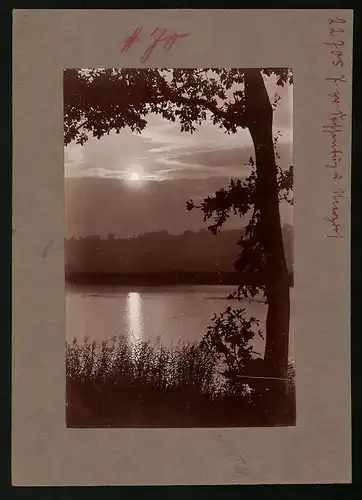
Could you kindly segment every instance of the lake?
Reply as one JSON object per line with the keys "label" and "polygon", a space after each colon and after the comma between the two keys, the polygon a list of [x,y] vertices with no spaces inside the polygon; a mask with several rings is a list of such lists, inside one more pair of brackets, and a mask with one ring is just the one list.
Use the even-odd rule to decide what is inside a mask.
{"label": "lake", "polygon": [[[165,344],[173,344],[183,341],[200,341],[206,330],[207,326],[211,324],[211,319],[214,313],[223,312],[229,304],[236,308],[245,308],[249,314],[260,320],[260,327],[263,332],[265,328],[266,306],[260,299],[238,302],[225,299],[236,288],[231,286],[197,285],[184,286],[184,285],[166,287],[99,287],[67,286],[66,303],[66,332],[68,342],[76,338],[81,342],[86,334],[92,340],[106,340],[122,334],[127,336],[131,340],[154,340],[159,336]],[[257,336],[254,341],[254,348],[260,355],[264,355],[264,340]]]}

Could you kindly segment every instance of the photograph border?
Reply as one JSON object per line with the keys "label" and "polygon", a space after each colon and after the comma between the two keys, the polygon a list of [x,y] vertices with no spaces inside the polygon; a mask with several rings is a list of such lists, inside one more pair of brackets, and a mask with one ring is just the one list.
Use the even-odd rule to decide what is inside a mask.
{"label": "photograph border", "polygon": [[[248,126],[238,130],[238,134],[227,135],[228,126],[234,119],[221,118],[220,128],[213,121],[213,116],[225,115],[221,104],[214,110],[201,105],[209,114],[198,121],[194,118],[189,121],[196,126],[194,131],[180,130],[179,110],[184,109],[181,102],[173,106],[166,96],[163,102],[170,102],[172,117],[163,115],[162,110],[146,112],[144,125],[139,132],[130,132],[127,126],[115,133],[115,127],[107,122],[107,111],[103,107],[102,118],[98,121],[90,114],[91,130],[78,124],[85,122],[85,117],[72,117],[77,105],[74,93],[85,98],[84,108],[102,103],[111,78],[107,71],[116,71],[120,82],[118,92],[122,91],[125,75],[136,74],[135,88],[130,84],[129,92],[137,91],[144,78],[150,79],[150,72],[157,71],[167,82],[173,68],[78,68],[64,69],[63,89],[65,102],[64,114],[65,134],[64,164],[65,188],[64,204],[65,214],[65,238],[66,338],[67,344],[66,371],[66,419],[68,428],[173,428],[274,427],[295,426],[294,318],[291,314],[285,347],[288,352],[285,380],[286,398],[278,397],[283,379],[273,381],[273,378],[283,376],[276,373],[253,371],[253,363],[249,363],[249,368],[242,367],[243,385],[238,384],[239,398],[235,398],[235,386],[229,374],[222,375],[213,357],[211,382],[202,343],[206,342],[234,374],[234,370],[216,344],[216,327],[219,334],[224,335],[223,328],[217,327],[216,316],[231,319],[233,314],[238,315],[232,321],[250,334],[250,340],[239,344],[244,354],[238,355],[239,363],[246,351],[252,349],[252,356],[260,366],[268,345],[276,353],[268,341],[269,336],[265,322],[270,306],[265,302],[268,286],[258,281],[255,291],[249,288],[248,278],[236,277],[242,271],[235,261],[243,255],[243,240],[248,241],[247,231],[250,226],[250,216],[254,210],[253,220],[256,225],[262,220],[256,209],[259,198],[254,196],[248,203],[248,213],[233,213],[232,207],[228,210],[219,204],[226,217],[214,232],[219,216],[215,208],[210,215],[200,204],[194,205],[193,195],[200,199],[200,193],[193,192],[193,186],[199,183],[204,204],[211,197],[217,200],[220,190],[232,193],[235,180],[244,186],[255,185],[255,178],[249,176],[256,173],[255,158],[257,147]],[[267,68],[257,68],[257,76],[262,72],[260,92],[266,91],[270,110],[274,109],[274,117],[270,125],[271,155],[275,162],[278,182],[287,181],[284,187],[278,187],[279,221],[289,282],[288,305],[285,311],[289,316],[289,303],[293,312],[294,237],[293,108],[293,72],[291,68],[276,68],[270,73]],[[180,359],[188,374],[199,388],[193,394],[184,386],[183,396],[166,374],[169,363],[158,373],[158,380],[166,381],[168,389],[154,397],[163,408],[164,413],[154,411],[156,400],[146,398],[140,408],[139,397],[148,392],[145,383],[152,393],[155,383],[142,379],[141,386],[128,393],[129,383],[138,385],[135,379],[126,381],[115,372],[110,352],[101,364],[108,363],[109,375],[108,381],[115,380],[112,389],[98,395],[96,387],[102,383],[103,375],[98,378],[97,364],[104,340],[112,351],[120,341],[123,347],[128,336],[132,336],[128,319],[120,326],[120,315],[126,306],[125,319],[130,315],[127,291],[136,292],[141,303],[137,311],[141,318],[141,332],[137,332],[136,352],[140,354],[146,346],[151,349],[149,363],[156,361],[159,346],[170,348],[174,354],[184,352]],[[206,302],[199,304],[199,315],[204,319],[197,332],[192,322],[197,311],[185,303],[185,309],[173,308],[173,318],[182,323],[184,331],[189,328],[197,336],[190,339],[190,332],[183,332],[173,323],[176,332],[171,332],[167,312],[161,329],[155,332],[149,315],[148,298],[151,289],[163,301],[159,293],[168,293],[167,288],[182,285],[185,294],[185,286],[197,292],[200,284],[202,294],[209,294],[210,285],[214,290],[209,298],[218,299],[210,311]],[[205,77],[203,68],[180,68],[181,74],[195,78],[193,86],[201,100],[207,91],[209,78],[214,78],[221,88],[227,88],[223,78],[230,72],[220,75],[221,68],[211,68]],[[104,286],[107,293],[121,293],[113,327],[108,316],[105,330],[103,312],[94,294],[101,294]],[[117,202],[111,199],[102,219],[92,224],[90,214],[94,214],[98,195],[108,188],[108,197],[116,196]],[[241,83],[236,83],[243,71],[253,78],[249,68],[233,68],[230,77],[235,79],[231,95],[224,98],[225,103],[236,102]],[[115,414],[112,400],[117,399],[117,395],[137,413],[143,413],[134,418],[126,411]],[[193,343],[201,358],[194,359],[201,370],[199,377],[188,368],[191,353],[189,349]],[[82,355],[92,344],[92,376],[88,370],[81,371]],[[154,140],[158,150],[163,141],[158,132],[153,136],[160,126],[166,132],[165,145],[175,143],[162,152],[151,147]],[[93,93],[88,95],[79,75],[96,80]],[[177,199],[176,188],[186,182],[189,187],[175,206],[170,189]],[[245,382],[253,390],[253,379],[259,377],[254,390],[255,396],[246,403]],[[191,239],[198,268],[193,261],[190,265],[187,247]],[[207,163],[199,159],[205,154],[208,159],[212,153],[219,159],[211,163],[208,171]],[[81,305],[90,295],[96,313]],[[167,157],[180,160],[168,173]],[[71,318],[83,319],[83,324],[74,329],[74,321],[68,322],[68,313]],[[215,250],[202,261],[208,252],[205,237],[211,245],[215,242]],[[162,207],[152,208],[156,196],[163,197]],[[245,301],[225,301],[233,292],[240,300],[245,293]],[[131,157],[123,150],[129,146],[124,134],[133,144]],[[134,208],[138,215],[131,226],[123,218],[132,218]],[[127,351],[127,363],[138,358],[137,354]],[[139,182],[130,182],[132,172],[139,172]],[[92,389],[83,395],[83,381],[87,386],[91,381]],[[89,146],[99,160],[95,164],[89,154]],[[145,253],[144,263],[138,251],[139,243]],[[246,303],[260,301],[259,307],[251,305],[251,313]],[[123,354],[115,364],[120,367],[126,354],[122,349]],[[100,125],[105,127],[100,138],[96,136]],[[200,383],[202,377],[208,388],[203,392]],[[106,162],[107,175],[102,173],[102,161]],[[98,411],[104,403],[108,409],[106,413]],[[127,249],[127,241],[131,236],[132,250]],[[249,318],[256,323],[254,328],[246,323]],[[228,152],[234,153],[230,160],[225,162]],[[97,323],[97,332],[93,327],[91,317]],[[158,238],[160,231],[165,234],[165,240]],[[171,208],[169,216],[160,213]],[[164,241],[168,252],[159,246]],[[250,257],[254,261],[253,256],[257,249],[252,249]],[[181,407],[178,403],[179,395],[184,403]],[[189,212],[194,209],[197,213],[190,217]],[[217,370],[221,388],[215,378]],[[126,192],[127,204],[121,198]],[[148,236],[152,242],[151,248],[147,243]],[[182,273],[183,277],[175,277],[175,273]],[[138,267],[134,266],[133,251]],[[232,141],[221,144],[224,138]],[[203,84],[196,83],[201,76]],[[163,258],[156,257],[159,250]],[[283,110],[278,109],[279,99]],[[107,314],[114,315],[108,307]],[[117,100],[117,93],[110,98]],[[188,324],[187,314],[192,315]],[[213,412],[217,412],[218,418],[213,417]],[[182,76],[176,76],[181,84]],[[132,124],[133,118],[125,118]],[[140,100],[146,99],[147,91]],[[110,146],[111,156],[106,152]],[[156,222],[160,215],[162,223]],[[227,333],[224,340],[228,346]],[[73,298],[81,309],[74,305]],[[193,162],[194,169],[188,170]],[[197,171],[196,178],[191,170]],[[197,278],[200,273],[206,277]],[[189,137],[191,145],[186,145]],[[236,408],[239,404],[239,417]],[[85,131],[89,140],[83,136]]]}

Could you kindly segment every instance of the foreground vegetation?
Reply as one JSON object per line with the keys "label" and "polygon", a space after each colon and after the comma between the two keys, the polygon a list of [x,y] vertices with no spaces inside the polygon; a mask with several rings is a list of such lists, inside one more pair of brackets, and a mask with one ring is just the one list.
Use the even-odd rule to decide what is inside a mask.
{"label": "foreground vegetation", "polygon": [[274,391],[272,386],[281,382],[261,379],[232,379],[222,370],[219,357],[211,350],[205,348],[205,343],[180,343],[174,346],[166,346],[159,340],[154,342],[142,341],[130,344],[126,338],[121,336],[105,343],[90,342],[87,337],[80,345],[76,340],[66,345],[67,406],[66,407],[67,427],[175,427],[252,426],[295,425],[295,413],[294,369],[290,366],[290,375],[283,401],[278,400],[279,391]]}

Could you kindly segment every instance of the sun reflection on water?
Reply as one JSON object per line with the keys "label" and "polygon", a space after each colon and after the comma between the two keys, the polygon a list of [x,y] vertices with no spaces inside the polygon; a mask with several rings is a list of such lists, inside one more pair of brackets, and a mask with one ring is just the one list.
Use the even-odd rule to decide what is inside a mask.
{"label": "sun reflection on water", "polygon": [[128,326],[128,330],[131,335],[133,341],[141,340],[142,336],[142,325],[141,302],[141,297],[140,293],[136,292],[129,292],[127,296],[127,314],[126,314]]}

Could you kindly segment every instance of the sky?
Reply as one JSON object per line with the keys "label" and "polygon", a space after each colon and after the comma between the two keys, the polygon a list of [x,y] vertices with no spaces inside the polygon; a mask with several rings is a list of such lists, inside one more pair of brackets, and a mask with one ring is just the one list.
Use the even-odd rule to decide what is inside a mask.
{"label": "sky", "polygon": [[[199,211],[188,212],[185,208],[186,201],[191,198],[199,200],[226,186],[231,178],[245,178],[250,172],[250,167],[244,165],[254,153],[249,130],[241,130],[236,134],[229,135],[213,125],[211,121],[206,121],[192,134],[180,131],[179,122],[169,122],[156,115],[147,116],[147,126],[141,134],[134,133],[129,129],[123,129],[119,134],[113,133],[98,140],[92,137],[82,146],[73,143],[66,147],[64,153],[64,164],[66,183],[66,237],[78,237],[96,233],[106,237],[110,232],[119,237],[130,237],[146,232],[166,230],[172,233],[182,232],[187,229],[198,230],[206,226]],[[292,86],[277,87],[274,78],[264,78],[270,98],[277,92],[282,97],[274,113],[274,132],[280,134],[278,151],[280,155],[279,165],[283,168],[293,164]],[[281,215],[284,222],[292,223],[292,209],[284,203],[281,207]],[[240,228],[240,217],[229,221],[228,228]]]}

